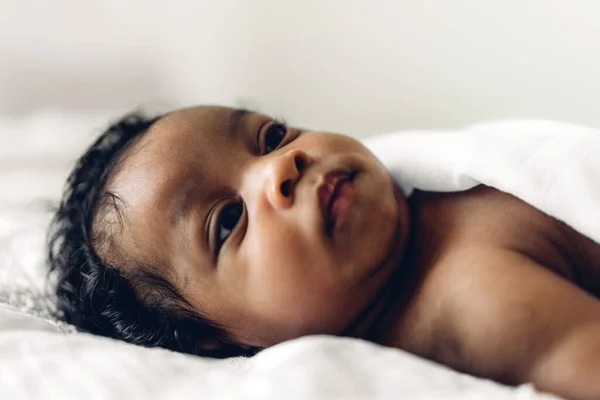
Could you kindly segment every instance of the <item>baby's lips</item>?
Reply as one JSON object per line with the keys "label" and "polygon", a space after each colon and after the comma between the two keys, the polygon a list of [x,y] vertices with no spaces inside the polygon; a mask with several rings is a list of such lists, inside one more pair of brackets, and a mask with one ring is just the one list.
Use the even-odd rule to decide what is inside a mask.
{"label": "baby's lips", "polygon": [[338,185],[343,181],[349,176],[347,172],[343,171],[335,171],[326,175],[323,183],[319,186],[317,191],[319,203],[324,221],[328,222],[329,216],[329,209],[332,198]]}
{"label": "baby's lips", "polygon": [[329,183],[325,183],[319,187],[318,192],[319,202],[322,214],[324,219],[327,220],[328,216],[328,212],[329,204],[333,195],[335,189],[335,185]]}

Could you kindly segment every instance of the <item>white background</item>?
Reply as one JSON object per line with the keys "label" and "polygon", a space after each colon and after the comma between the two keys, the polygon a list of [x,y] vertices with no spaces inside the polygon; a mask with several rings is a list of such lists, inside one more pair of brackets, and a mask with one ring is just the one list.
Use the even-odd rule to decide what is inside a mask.
{"label": "white background", "polygon": [[126,111],[139,106],[170,107],[200,103],[215,103],[246,106],[283,117],[293,124],[360,135],[405,128],[454,127],[475,121],[514,117],[541,117],[600,126],[600,1],[518,0],[489,1],[473,0],[398,0],[394,1],[322,0],[287,1],[283,0],[177,0],[163,1],[135,0],[0,0],[0,115],[25,116],[40,109],[55,108],[68,111],[113,110]]}

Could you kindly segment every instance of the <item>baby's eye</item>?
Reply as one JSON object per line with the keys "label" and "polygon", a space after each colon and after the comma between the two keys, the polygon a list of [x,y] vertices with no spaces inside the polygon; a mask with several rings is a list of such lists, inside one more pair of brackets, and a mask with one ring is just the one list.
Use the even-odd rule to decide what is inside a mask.
{"label": "baby's eye", "polygon": [[264,144],[265,154],[268,154],[273,151],[277,149],[285,137],[287,133],[287,128],[284,123],[279,122],[275,122],[268,127],[264,136]]}
{"label": "baby's eye", "polygon": [[216,253],[218,254],[223,244],[231,234],[239,222],[243,212],[243,204],[240,202],[236,202],[228,205],[223,208],[220,214],[218,219],[217,230],[217,240]]}

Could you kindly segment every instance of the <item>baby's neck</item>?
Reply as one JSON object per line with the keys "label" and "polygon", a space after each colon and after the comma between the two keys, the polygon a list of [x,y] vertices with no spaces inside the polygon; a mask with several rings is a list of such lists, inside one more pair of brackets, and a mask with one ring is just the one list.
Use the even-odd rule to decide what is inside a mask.
{"label": "baby's neck", "polygon": [[416,192],[408,201],[410,213],[410,222],[409,239],[403,259],[397,267],[381,292],[372,310],[372,318],[364,324],[361,337],[379,344],[396,347],[400,347],[402,333],[409,329],[408,324],[410,319],[406,318],[420,286],[424,279],[429,268],[444,245],[442,237],[436,234],[435,223],[433,224],[424,217],[419,202],[421,192]]}

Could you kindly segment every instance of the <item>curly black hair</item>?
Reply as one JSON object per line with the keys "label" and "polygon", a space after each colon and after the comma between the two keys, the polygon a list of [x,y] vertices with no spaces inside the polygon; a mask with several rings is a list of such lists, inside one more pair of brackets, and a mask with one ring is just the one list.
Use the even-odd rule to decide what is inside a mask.
{"label": "curly black hair", "polygon": [[118,195],[106,189],[107,181],[113,175],[127,155],[126,149],[131,147],[161,116],[149,117],[138,111],[125,116],[111,126],[92,144],[78,161],[67,180],[62,199],[50,225],[47,240],[48,250],[47,261],[52,290],[56,296],[58,316],[81,330],[147,347],[160,347],[180,352],[219,358],[254,355],[259,349],[244,347],[237,343],[220,327],[195,312],[169,281],[154,272],[155,268],[112,254],[103,261],[98,254],[99,247],[111,253],[119,253],[112,244],[122,222],[123,205]]}

